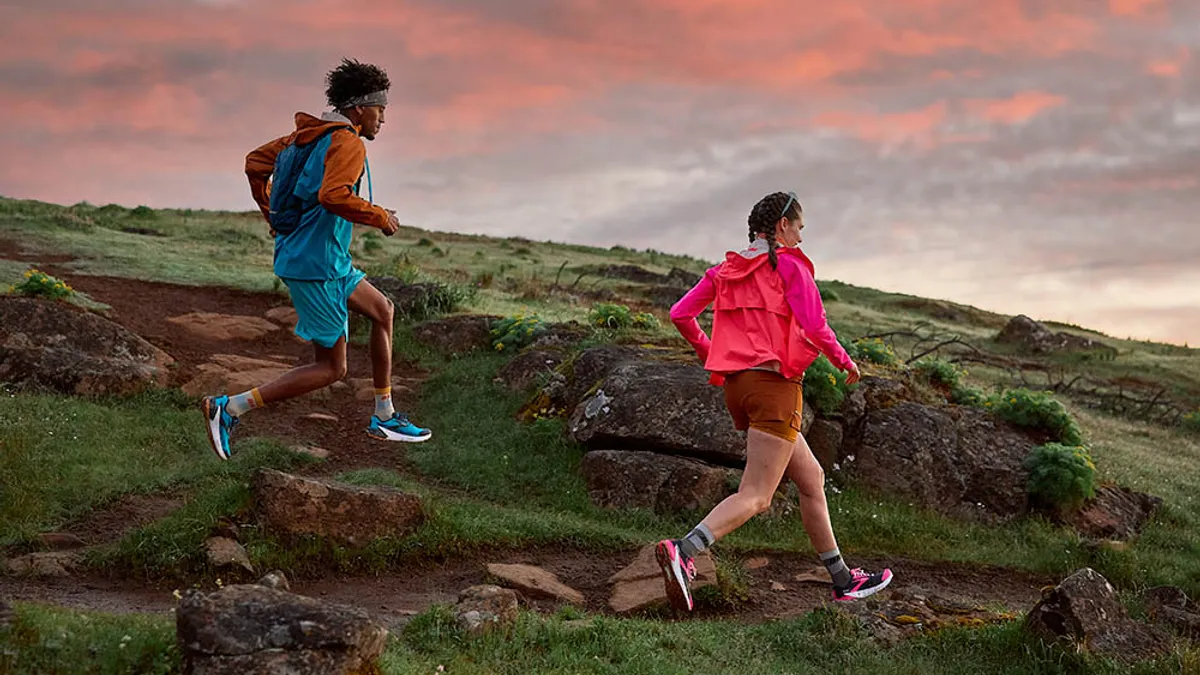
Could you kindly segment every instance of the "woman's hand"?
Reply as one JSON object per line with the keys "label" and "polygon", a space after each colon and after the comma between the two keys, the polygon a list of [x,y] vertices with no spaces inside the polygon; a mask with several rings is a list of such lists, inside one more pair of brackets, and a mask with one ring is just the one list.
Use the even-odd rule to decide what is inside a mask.
{"label": "woman's hand", "polygon": [[852,385],[857,383],[861,379],[861,374],[858,365],[851,360],[849,369],[847,371],[847,377],[846,379],[847,385]]}

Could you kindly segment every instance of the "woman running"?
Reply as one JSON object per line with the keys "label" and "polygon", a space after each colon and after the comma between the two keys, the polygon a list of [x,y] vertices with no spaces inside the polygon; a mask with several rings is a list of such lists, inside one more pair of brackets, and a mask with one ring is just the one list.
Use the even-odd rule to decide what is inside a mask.
{"label": "woman running", "polygon": [[[833,533],[825,496],[823,471],[800,433],[803,401],[801,382],[804,372],[821,353],[847,374],[847,383],[856,383],[861,374],[830,328],[814,277],[813,264],[798,247],[804,226],[801,207],[794,193],[776,192],[757,202],[748,218],[750,247],[737,253],[728,252],[725,261],[708,270],[700,282],[671,308],[671,320],[701,358],[713,384],[723,385],[726,403],[737,429],[747,431],[746,464],[737,493],[725,499],[682,539],[661,540],[655,549],[671,604],[678,610],[694,608],[689,584],[695,577],[694,556],[766,509],[785,474],[799,487],[801,514],[806,532],[833,580],[832,597],[836,602],[864,598],[887,587],[893,576],[888,568],[877,574],[849,568],[842,559]],[[696,319],[711,302],[715,306],[711,341]]]}

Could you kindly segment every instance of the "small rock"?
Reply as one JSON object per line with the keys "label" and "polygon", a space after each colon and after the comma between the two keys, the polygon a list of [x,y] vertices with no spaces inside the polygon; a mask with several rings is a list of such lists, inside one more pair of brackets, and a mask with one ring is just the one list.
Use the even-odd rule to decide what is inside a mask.
{"label": "small rock", "polygon": [[554,574],[536,566],[519,564],[488,564],[487,569],[489,573],[503,580],[525,594],[536,597],[544,597],[578,605],[584,605],[584,596],[578,591],[562,583]]}
{"label": "small rock", "polygon": [[259,585],[278,590],[286,591],[290,591],[290,584],[287,578],[283,572],[278,570],[274,570],[263,576],[258,582]]}
{"label": "small rock", "polygon": [[215,354],[196,368],[197,374],[181,386],[182,391],[191,396],[209,395],[218,392],[234,393],[247,390],[277,378],[291,370],[293,366],[285,362],[253,358],[234,354]]}
{"label": "small rock", "polygon": [[766,567],[770,564],[770,560],[765,557],[755,557],[746,561],[744,565],[745,569],[750,570],[760,569]]}
{"label": "small rock", "polygon": [[212,537],[205,542],[206,556],[209,564],[213,567],[219,569],[229,567],[239,567],[251,573],[255,572],[245,550],[237,541],[224,537]]}
{"label": "small rock", "polygon": [[82,548],[87,544],[75,534],[67,533],[41,533],[37,537],[41,546],[52,551],[61,551]]}
{"label": "small rock", "polygon": [[10,573],[19,576],[65,578],[73,575],[81,565],[82,561],[77,553],[69,552],[37,552],[10,559],[5,564]]}
{"label": "small rock", "polygon": [[242,340],[254,340],[280,328],[262,317],[201,312],[194,312],[167,318],[167,322],[184,327],[194,335],[207,341]]}
{"label": "small rock", "polygon": [[832,584],[832,579],[829,572],[824,566],[819,567],[814,567],[810,570],[806,572],[796,574],[793,578],[794,581],[804,583]]}
{"label": "small rock", "polygon": [[[662,572],[655,558],[655,544],[641,548],[631,564],[611,576],[609,580],[613,587],[608,603],[610,608],[617,613],[626,613],[638,611],[667,600]],[[716,584],[716,568],[708,551],[703,551],[694,560],[698,577],[690,583],[693,591]]]}
{"label": "small rock", "polygon": [[15,613],[7,600],[0,598],[0,629],[8,627],[12,622],[15,616]]}
{"label": "small rock", "polygon": [[456,618],[458,626],[471,636],[477,636],[498,629],[507,629],[515,622],[518,614],[518,598],[514,591],[491,585],[477,585],[465,589],[460,593],[456,609]]}
{"label": "small rock", "polygon": [[1163,653],[1169,644],[1165,635],[1149,626],[1136,622],[1129,618],[1114,589],[1104,577],[1092,569],[1083,568],[1065,579],[1056,587],[1044,593],[1043,598],[1027,615],[1026,624],[1034,634],[1053,640],[1061,638],[1071,641],[1078,650],[1091,651],[1122,659],[1149,657]]}
{"label": "small rock", "polygon": [[294,452],[301,454],[305,454],[320,460],[326,459],[330,456],[330,452],[327,450],[318,446],[312,445],[296,445],[291,448]]}
{"label": "small rock", "polygon": [[772,580],[770,585],[773,591],[784,591],[788,590],[785,585],[777,581]]}
{"label": "small rock", "polygon": [[290,329],[295,327],[298,322],[298,316],[296,310],[290,306],[280,306],[267,311],[264,315],[266,319],[273,322],[284,326]]}

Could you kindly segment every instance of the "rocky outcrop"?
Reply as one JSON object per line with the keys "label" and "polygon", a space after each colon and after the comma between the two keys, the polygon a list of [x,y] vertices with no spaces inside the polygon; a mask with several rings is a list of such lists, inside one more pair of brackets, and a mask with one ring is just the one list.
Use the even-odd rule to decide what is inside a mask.
{"label": "rocky outcrop", "polygon": [[0,381],[76,395],[127,395],[166,385],[173,359],[160,349],[108,319],[64,303],[17,297],[0,296]]}
{"label": "rocky outcrop", "polygon": [[234,585],[209,594],[190,589],[183,596],[176,613],[177,640],[183,654],[183,671],[196,675],[242,675],[246,673],[289,673],[297,675],[322,675],[370,672],[386,645],[387,629],[371,619],[364,610],[324,602],[261,585]]}
{"label": "rocky outcrop", "polygon": [[424,521],[425,515],[420,499],[415,495],[385,486],[362,487],[292,475],[268,469],[255,474],[253,489],[256,509],[261,522],[273,533],[287,535],[318,535],[348,546],[361,547],[380,537],[404,537],[415,531]]}

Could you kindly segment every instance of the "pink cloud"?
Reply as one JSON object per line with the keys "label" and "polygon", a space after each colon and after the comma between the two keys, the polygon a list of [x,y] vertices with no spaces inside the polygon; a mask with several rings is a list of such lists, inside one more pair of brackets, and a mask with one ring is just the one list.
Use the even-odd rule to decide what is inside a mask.
{"label": "pink cloud", "polygon": [[1108,5],[1111,13],[1118,16],[1143,16],[1163,8],[1163,0],[1109,0]]}
{"label": "pink cloud", "polygon": [[1067,101],[1063,97],[1040,91],[1023,91],[1007,99],[974,99],[965,101],[964,105],[969,112],[988,121],[1006,124],[1019,124],[1027,121],[1045,110],[1062,105]]}

